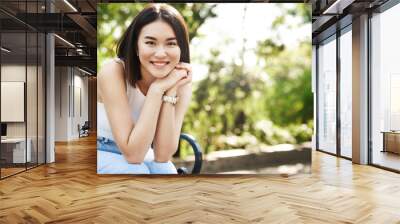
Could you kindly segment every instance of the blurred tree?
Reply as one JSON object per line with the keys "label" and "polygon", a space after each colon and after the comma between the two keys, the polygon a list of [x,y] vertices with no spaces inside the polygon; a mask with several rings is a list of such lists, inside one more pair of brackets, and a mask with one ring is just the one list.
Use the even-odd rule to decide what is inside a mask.
{"label": "blurred tree", "polygon": [[300,16],[302,19],[302,24],[311,23],[312,19],[311,4],[312,3],[305,3],[303,4],[295,4],[295,7],[287,10],[287,13],[292,16]]}
{"label": "blurred tree", "polygon": [[[264,61],[264,67],[271,79],[272,87],[264,92],[268,96],[265,100],[265,106],[269,113],[269,117],[275,124],[283,126],[291,124],[304,124],[313,118],[313,96],[311,90],[311,44],[309,39],[301,41],[297,48],[293,49],[288,49],[278,41],[279,35],[278,32],[276,40],[270,39],[258,43],[257,52],[260,60]],[[280,6],[281,10],[285,12],[276,18],[273,22],[273,29],[277,30],[280,26],[287,26],[286,23],[289,17],[301,18],[297,25],[299,26],[311,23],[311,7],[307,4],[294,4],[289,6],[285,4]]]}
{"label": "blurred tree", "polygon": [[194,92],[191,106],[186,117],[183,129],[196,134],[206,153],[229,147],[243,147],[242,143],[251,143],[254,136],[260,142],[269,144],[302,142],[310,139],[312,132],[313,101],[311,89],[311,43],[309,39],[301,41],[299,45],[293,48],[289,48],[279,41],[279,30],[283,27],[290,30],[294,27],[287,25],[288,17],[296,17],[298,22],[297,27],[310,23],[311,16],[309,4],[298,4],[280,7],[281,15],[277,17],[272,26],[273,37],[260,41],[255,49],[259,66],[248,68],[233,61],[229,63],[223,62],[219,59],[219,50],[213,49],[211,57],[205,62],[209,68],[207,77],[195,84]]}
{"label": "blurred tree", "polygon": [[271,88],[265,91],[267,98],[265,99],[265,106],[270,118],[275,124],[285,126],[291,124],[303,124],[308,122],[313,116],[313,96],[311,90],[311,70],[310,66],[311,62],[311,46],[309,41],[301,43],[299,47],[293,50],[283,50],[282,46],[277,45],[268,41],[259,44],[258,53],[261,58],[265,60],[265,69],[270,76],[272,84]]}
{"label": "blurred tree", "polygon": [[191,106],[185,118],[183,130],[189,130],[197,135],[206,153],[220,149],[218,141],[221,135],[233,135],[240,136],[253,130],[253,124],[259,119],[266,116],[258,102],[261,93],[266,86],[259,75],[253,71],[244,69],[241,65],[235,64],[233,61],[229,63],[225,63],[217,59],[220,53],[218,50],[213,50],[211,58],[206,62],[209,66],[208,76],[204,79],[196,83]]}
{"label": "blurred tree", "polygon": [[307,3],[304,3],[300,4],[282,4],[278,5],[284,13],[280,15],[273,21],[272,26],[275,29],[279,27],[279,26],[286,25],[288,16],[299,18],[300,18],[299,24],[297,25],[302,25],[304,24],[311,23],[312,19],[311,5]]}

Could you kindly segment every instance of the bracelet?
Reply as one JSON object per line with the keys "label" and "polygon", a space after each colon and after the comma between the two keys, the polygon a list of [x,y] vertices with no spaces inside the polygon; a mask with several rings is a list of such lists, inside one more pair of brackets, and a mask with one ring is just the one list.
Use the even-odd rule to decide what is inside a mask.
{"label": "bracelet", "polygon": [[170,96],[164,95],[162,98],[163,102],[172,103],[170,104],[175,105],[177,102],[179,97],[175,96]]}

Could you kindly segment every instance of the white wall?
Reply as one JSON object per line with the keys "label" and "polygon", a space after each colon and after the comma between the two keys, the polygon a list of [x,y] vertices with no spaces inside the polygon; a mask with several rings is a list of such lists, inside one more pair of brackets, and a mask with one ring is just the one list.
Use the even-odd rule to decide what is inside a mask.
{"label": "white wall", "polygon": [[67,136],[68,130],[68,106],[69,108],[68,102],[69,98],[68,93],[68,87],[70,83],[68,73],[68,67],[56,67],[55,70],[55,141],[64,141],[68,140],[68,134]]}
{"label": "white wall", "polygon": [[[7,65],[2,65],[1,68],[1,80],[4,81],[20,81],[25,82],[26,69],[25,65],[11,64]],[[25,129],[26,125],[25,122],[7,122],[7,136],[10,137],[25,137]],[[7,108],[1,108],[1,110],[7,110]]]}
{"label": "white wall", "polygon": [[[45,79],[46,85],[46,142],[46,163],[50,163],[55,162],[55,129],[56,131],[55,124],[56,124],[55,119],[55,58],[55,42],[53,34],[50,33],[46,35],[46,75]],[[49,7],[50,11],[54,11],[49,1],[45,5]]]}
{"label": "white wall", "polygon": [[[45,123],[44,118],[44,88],[42,68],[41,66],[36,67],[31,65],[25,66],[25,64],[3,64],[1,67],[2,81],[17,82],[24,82],[26,89],[26,107],[25,104],[24,99],[20,108],[16,109],[9,106],[3,106],[1,109],[3,113],[18,113],[14,110],[21,110],[18,112],[22,113],[22,121],[18,122],[7,122],[7,137],[14,138],[25,138],[25,134],[32,144],[28,147],[31,149],[32,161],[35,162],[38,157],[40,163],[44,163],[45,144],[44,139],[44,127]],[[23,89],[18,92],[24,95],[24,91]],[[2,89],[2,94],[8,94],[4,93],[5,89]],[[2,98],[7,97],[7,95],[2,95]],[[26,121],[24,115],[26,111]],[[25,96],[21,97],[25,98]]]}
{"label": "white wall", "polygon": [[[1,80],[4,81],[11,81],[26,82],[25,78],[26,74],[26,68],[28,72],[28,73],[35,68],[31,66],[24,67],[26,66],[24,65],[13,64],[9,64],[7,65],[2,65],[1,68]],[[7,136],[10,137],[25,137],[25,126],[26,126],[25,122],[7,122]],[[32,93],[28,91],[27,96],[30,97],[36,97],[36,91],[35,89]],[[28,112],[28,119],[29,121],[34,120],[31,113],[30,115]],[[2,108],[2,110],[6,110],[9,108]],[[27,99],[29,103],[30,102],[33,101]],[[31,125],[27,126],[31,128]]]}
{"label": "white wall", "polygon": [[56,67],[56,87],[55,100],[56,132],[55,141],[67,141],[79,138],[78,128],[78,124],[83,125],[88,119],[88,78],[82,75],[85,75],[75,68],[69,67]]}

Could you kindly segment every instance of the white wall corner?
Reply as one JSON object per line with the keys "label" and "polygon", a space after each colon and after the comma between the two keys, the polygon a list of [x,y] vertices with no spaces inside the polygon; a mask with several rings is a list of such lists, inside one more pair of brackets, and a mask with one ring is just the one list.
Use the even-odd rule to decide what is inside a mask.
{"label": "white wall corner", "polygon": [[46,50],[47,48],[46,57],[47,64],[46,68],[47,72],[46,73],[47,92],[46,93],[47,97],[46,120],[46,147],[46,163],[50,163],[55,162],[55,143],[54,145],[55,137],[55,59],[54,46],[55,48],[54,39],[54,34],[50,33],[46,35]]}

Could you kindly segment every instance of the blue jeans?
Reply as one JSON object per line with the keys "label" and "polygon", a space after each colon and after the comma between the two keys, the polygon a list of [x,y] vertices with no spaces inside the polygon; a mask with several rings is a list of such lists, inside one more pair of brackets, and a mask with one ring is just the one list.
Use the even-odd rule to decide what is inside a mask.
{"label": "blue jeans", "polygon": [[114,141],[107,138],[102,137],[98,137],[97,142],[97,173],[100,174],[177,174],[176,169],[172,162],[169,161],[164,163],[155,162],[153,149],[149,149],[146,155],[143,163],[139,164],[132,164],[127,162]]}

